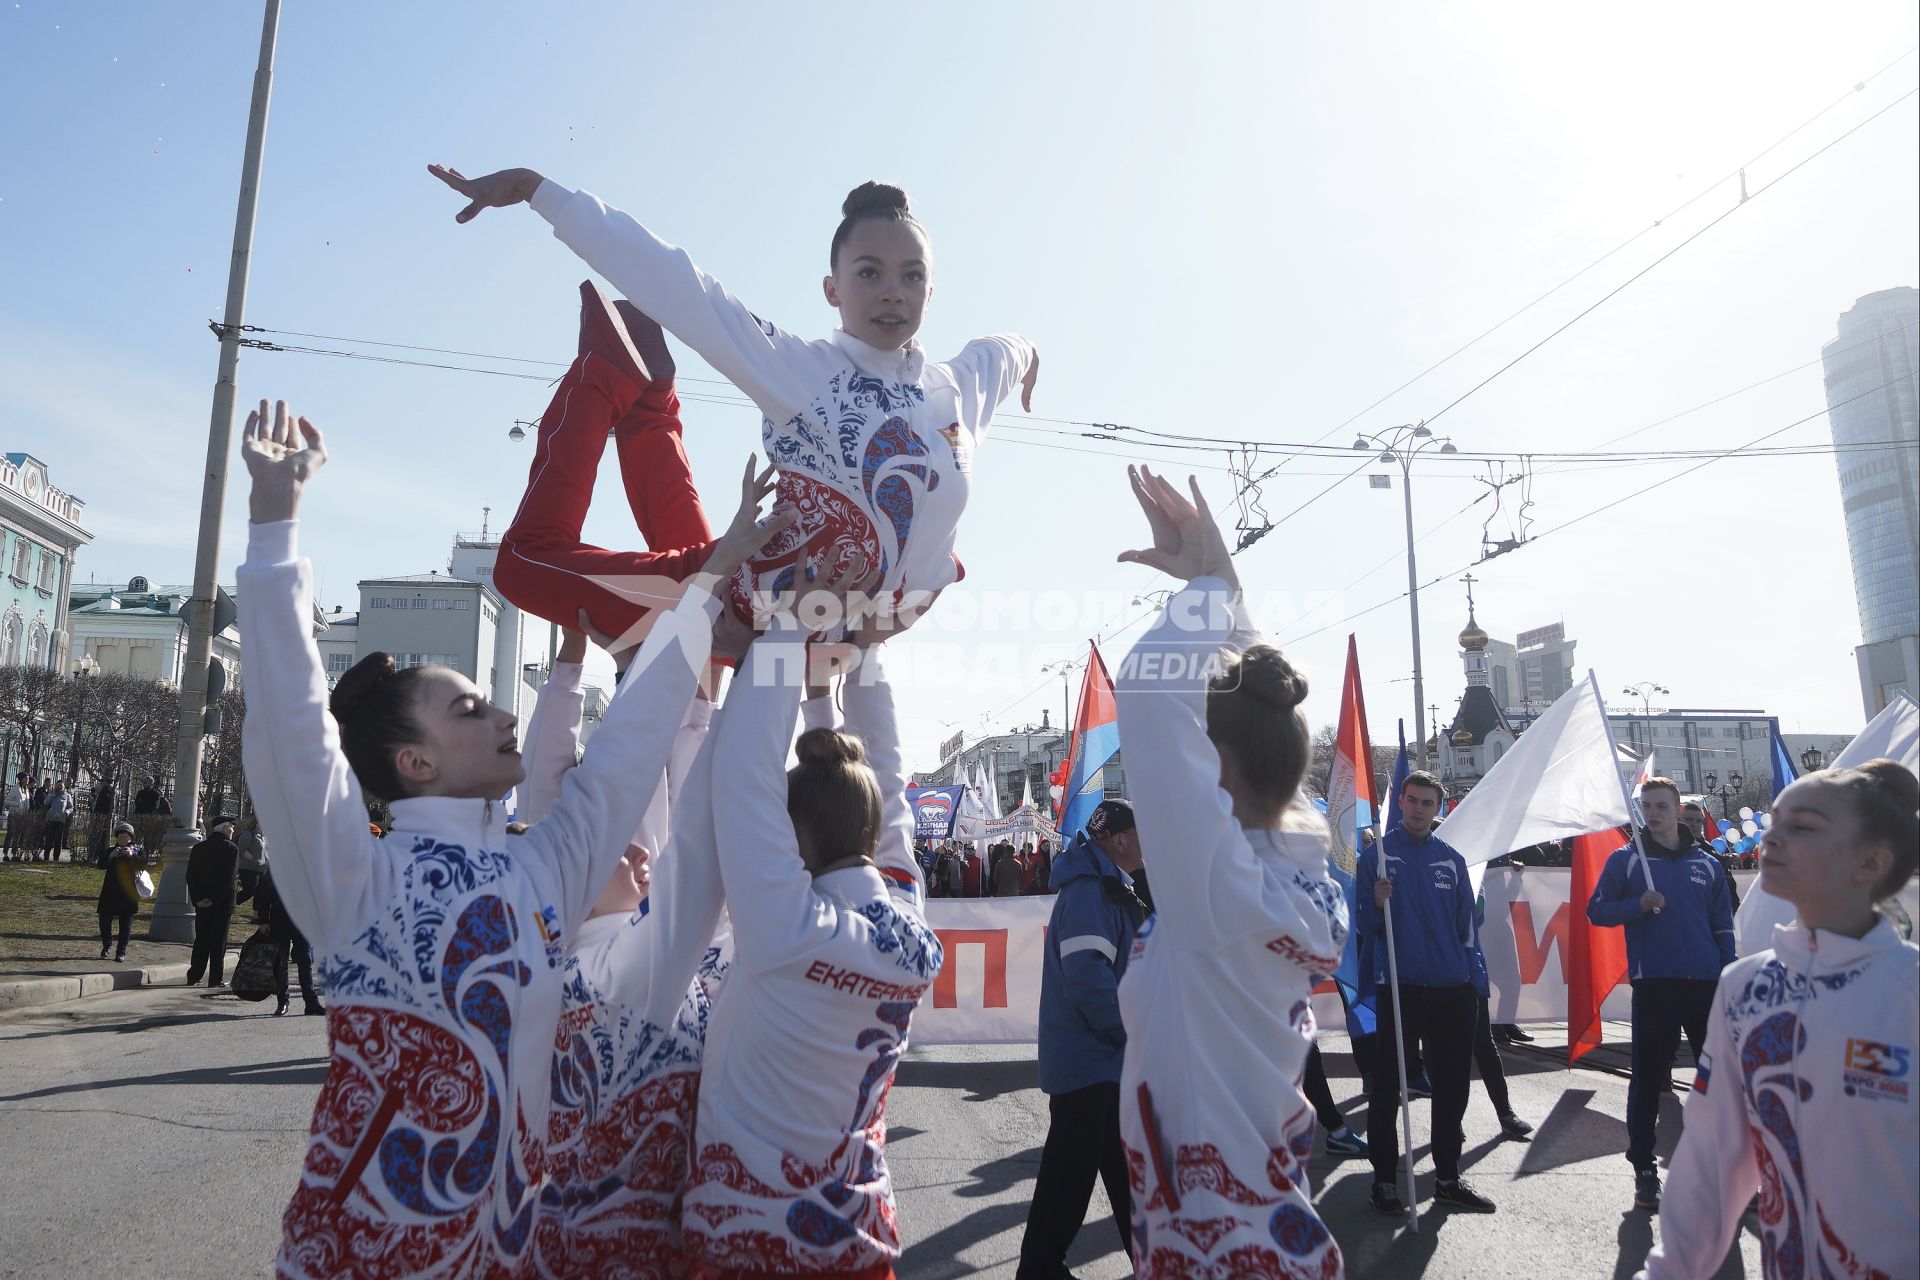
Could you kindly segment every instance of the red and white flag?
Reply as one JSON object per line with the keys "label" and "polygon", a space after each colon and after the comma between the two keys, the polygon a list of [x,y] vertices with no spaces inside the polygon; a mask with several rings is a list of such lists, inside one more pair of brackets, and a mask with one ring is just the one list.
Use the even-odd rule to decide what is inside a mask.
{"label": "red and white flag", "polygon": [[[1619,829],[1631,820],[1616,747],[1592,676],[1561,696],[1456,806],[1441,828],[1441,836],[1476,870],[1490,859],[1537,844],[1572,838],[1574,850],[1566,943],[1570,1063],[1600,1043],[1599,1007],[1627,972],[1623,931],[1590,926],[1584,910],[1608,855],[1625,839]],[[1651,777],[1652,752],[1640,765],[1644,777]]]}

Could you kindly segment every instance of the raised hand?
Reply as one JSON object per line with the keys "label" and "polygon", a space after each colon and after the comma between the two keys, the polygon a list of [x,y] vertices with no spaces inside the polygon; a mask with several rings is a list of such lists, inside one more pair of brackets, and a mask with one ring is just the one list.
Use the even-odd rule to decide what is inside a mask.
{"label": "raised hand", "polygon": [[469,222],[484,209],[492,207],[505,207],[530,201],[543,180],[542,175],[530,169],[520,168],[504,170],[470,179],[454,168],[429,163],[427,171],[471,202],[456,215],[456,223]]}
{"label": "raised hand", "polygon": [[1146,467],[1128,467],[1131,488],[1147,518],[1154,542],[1150,548],[1124,551],[1116,559],[1156,568],[1183,582],[1207,575],[1220,578],[1237,591],[1237,578],[1221,532],[1194,478],[1189,479],[1191,500],[1179,493],[1169,482]]}
{"label": "raised hand", "polygon": [[[587,652],[588,638],[587,633],[574,628],[561,628],[561,641],[554,661],[565,663],[578,664],[583,663]],[[585,611],[581,609],[580,614],[584,617]]]}
{"label": "raised hand", "polygon": [[251,477],[250,519],[257,524],[293,519],[305,484],[327,459],[322,433],[305,418],[296,418],[286,401],[276,401],[270,419],[267,400],[262,399],[254,412],[250,413],[242,436],[241,453]]}
{"label": "raised hand", "polygon": [[751,557],[794,523],[798,516],[798,511],[790,507],[777,509],[765,519],[759,517],[759,503],[776,490],[776,467],[770,466],[756,473],[757,457],[750,455],[744,471],[741,487],[741,502],[731,522],[714,546],[701,570],[702,574],[712,574],[723,584]]}

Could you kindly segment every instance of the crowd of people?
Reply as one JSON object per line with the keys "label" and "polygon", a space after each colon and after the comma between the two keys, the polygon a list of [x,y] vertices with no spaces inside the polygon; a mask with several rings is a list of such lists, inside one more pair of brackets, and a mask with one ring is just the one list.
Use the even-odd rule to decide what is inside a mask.
{"label": "crowd of people", "polygon": [[[866,183],[844,203],[822,290],[842,322],[829,341],[805,341],[767,323],[635,219],[523,169],[473,179],[435,167],[469,202],[458,218],[525,202],[628,300],[584,286],[579,355],[557,387],[494,581],[515,604],[572,628],[525,733],[460,672],[368,655],[330,687],[310,633],[313,568],[299,550],[301,497],[327,459],[321,431],[282,404],[252,414],[241,449],[252,480],[247,560],[240,568],[249,789],[271,842],[272,911],[310,941],[329,1015],[329,1064],[276,1264],[282,1274],[889,1278],[903,1245],[886,1159],[886,1099],[920,998],[945,961],[924,913],[929,881],[959,896],[1053,893],[1042,980],[1040,1070],[1052,1115],[1022,1249],[1021,1276],[1055,1277],[1101,1179],[1138,1275],[1343,1275],[1342,1249],[1316,1211],[1307,1169],[1327,1093],[1310,993],[1357,931],[1379,1011],[1367,1134],[1327,1135],[1374,1164],[1373,1207],[1404,1214],[1394,1109],[1416,1054],[1433,1100],[1437,1200],[1473,1212],[1496,1207],[1459,1176],[1470,1065],[1493,1040],[1467,867],[1434,824],[1445,790],[1427,774],[1406,779],[1400,824],[1363,855],[1354,911],[1329,873],[1328,829],[1306,800],[1308,681],[1249,618],[1229,552],[1200,492],[1129,470],[1150,541],[1120,555],[1178,583],[1159,618],[1116,671],[1115,702],[1133,797],[1102,804],[1059,851],[917,849],[884,647],[961,573],[952,548],[971,456],[997,403],[1036,379],[1038,354],[1019,337],[979,339],[949,363],[927,362],[914,339],[931,287],[931,243],[898,188]],[[1756,1189],[1771,1276],[1787,1255],[1909,1275],[1919,1140],[1890,1066],[1911,1046],[1917,958],[1872,909],[1914,871],[1916,781],[1896,765],[1807,778],[1785,794],[1763,874],[1802,914],[1776,951],[1720,972],[1725,873],[1666,827],[1651,783],[1647,826],[1610,865],[1588,911],[1627,928],[1635,975],[1636,1100],[1658,1087],[1680,1031],[1706,1021],[1687,1139],[1686,1226],[1667,1219],[1648,1273],[1700,1275]],[[687,468],[666,329],[756,400],[772,468],[747,467],[734,517],[715,537]],[[600,456],[611,437],[644,551],[606,550],[580,540]],[[579,750],[579,664],[589,638],[614,654],[621,680],[590,747]],[[1720,983],[1703,1002],[1696,971],[1711,954]],[[1495,1094],[1506,1136],[1529,1129]]]}
{"label": "crowd of people", "polygon": [[918,859],[925,874],[929,897],[954,898],[1009,897],[1051,893],[1053,858],[1048,840],[1019,845],[1009,840],[991,843],[956,840],[924,842],[918,847]]}
{"label": "crowd of people", "polygon": [[[5,833],[0,860],[55,863],[72,856],[78,838],[96,863],[105,863],[109,846],[115,842],[122,812],[112,782],[101,782],[85,794],[75,780],[46,774],[34,785],[30,772],[18,771],[5,796]],[[158,848],[172,817],[171,801],[148,776],[124,815],[143,847]]]}

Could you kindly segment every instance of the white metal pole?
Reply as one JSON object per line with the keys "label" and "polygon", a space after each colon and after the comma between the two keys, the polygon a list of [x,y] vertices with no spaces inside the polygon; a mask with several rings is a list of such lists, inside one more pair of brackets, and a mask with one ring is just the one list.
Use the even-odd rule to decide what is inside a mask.
{"label": "white metal pole", "polygon": [[[1418,1234],[1417,1188],[1415,1182],[1409,1084],[1407,1080],[1405,1043],[1390,897],[1383,911],[1389,963],[1389,979],[1394,1015],[1396,1070],[1400,1085],[1401,1112],[1404,1131],[1403,1156],[1411,1230]],[[1388,879],[1384,838],[1377,836],[1375,841],[1380,880]]]}
{"label": "white metal pole", "polygon": [[[1640,835],[1641,819],[1639,808],[1624,778],[1620,776],[1619,783],[1628,814],[1629,828],[1638,859],[1649,890],[1654,888],[1649,866]],[[1589,670],[1589,684],[1598,707],[1602,723],[1607,735],[1609,750],[1616,776],[1618,776],[1618,750],[1598,687],[1594,670]]]}

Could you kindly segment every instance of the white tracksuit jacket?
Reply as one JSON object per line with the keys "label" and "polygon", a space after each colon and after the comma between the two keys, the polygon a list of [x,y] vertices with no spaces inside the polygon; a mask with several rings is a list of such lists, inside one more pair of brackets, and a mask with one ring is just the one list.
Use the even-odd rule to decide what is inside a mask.
{"label": "white tracksuit jacket", "polygon": [[1804,1277],[1920,1277],[1920,978],[1920,951],[1883,918],[1861,939],[1793,926],[1776,928],[1773,949],[1737,960],[1720,978],[1681,1139],[1662,1198],[1659,1239],[1641,1275],[1649,1280],[1689,1280],[1712,1275],[1724,1260],[1747,1203],[1758,1189],[1763,1274],[1770,1280]]}
{"label": "white tracksuit jacket", "polygon": [[1335,971],[1348,928],[1344,897],[1329,877],[1325,826],[1303,809],[1280,831],[1242,829],[1219,782],[1220,756],[1206,734],[1205,700],[1214,657],[1258,638],[1217,578],[1188,583],[1124,660],[1114,684],[1120,735],[1144,858],[1151,874],[1157,913],[1138,930],[1119,995],[1127,1042],[1121,1081],[1121,1129],[1133,1192],[1134,1262],[1141,1280],[1216,1274],[1338,1277],[1342,1255],[1310,1203],[1305,1165],[1314,1133],[1314,1113],[1300,1087],[1316,1027],[1309,998],[1314,976]]}
{"label": "white tracksuit jacket", "polygon": [[546,821],[523,836],[508,836],[502,803],[430,796],[397,802],[386,839],[369,834],[365,799],[340,747],[323,667],[311,634],[311,566],[296,556],[294,521],[251,525],[248,556],[238,573],[249,656],[243,676],[251,713],[243,734],[250,793],[273,845],[276,888],[314,948],[329,1006],[330,1065],[315,1108],[305,1163],[285,1218],[278,1272],[292,1277],[526,1275],[532,1273],[531,1235],[545,1169],[551,1070],[563,971],[575,935],[639,821],[668,760],[679,716],[707,659],[718,600],[695,590],[661,620],[629,671],[584,762],[570,773]]}
{"label": "white tracksuit jacket", "polygon": [[828,340],[803,340],[759,318],[679,249],[665,243],[637,221],[585,192],[572,192],[548,180],[534,194],[531,206],[584,261],[753,400],[764,415],[763,440],[768,459],[781,469],[779,498],[799,509],[798,522],[744,568],[735,595],[737,606],[753,592],[785,589],[782,572],[803,544],[815,555],[840,542],[883,570],[876,591],[937,590],[956,580],[955,531],[968,499],[972,458],[999,403],[1022,381],[1035,354],[1032,345],[1014,334],[972,340],[952,361],[929,364],[917,342],[893,351],[879,350],[838,329]]}
{"label": "white tracksuit jacket", "polygon": [[713,1011],[696,1124],[698,1159],[683,1221],[689,1251],[708,1268],[786,1274],[845,1274],[892,1263],[901,1253],[891,1183],[885,1161],[885,1103],[917,1000],[940,969],[942,949],[926,922],[891,692],[871,652],[842,684],[845,730],[862,738],[883,797],[883,828],[873,864],[813,877],[801,860],[787,806],[785,766],[801,696],[804,645],[793,618],[782,614],[751,648],[714,735],[716,786],[714,824],[734,936],[733,971]]}
{"label": "white tracksuit jacket", "polygon": [[[712,704],[696,696],[686,710],[665,777],[635,838],[653,853],[654,890],[636,913],[591,918],[582,925],[562,976],[563,1011],[556,1034],[547,1156],[548,1181],[542,1188],[533,1244],[539,1269],[550,1280],[589,1275],[654,1280],[686,1275],[678,1220],[688,1177],[701,1056],[712,997],[725,973],[714,935],[723,896],[711,835],[711,753],[705,750]],[[579,664],[556,663],[527,727],[520,818],[535,823],[544,818],[577,757],[582,706]]]}

